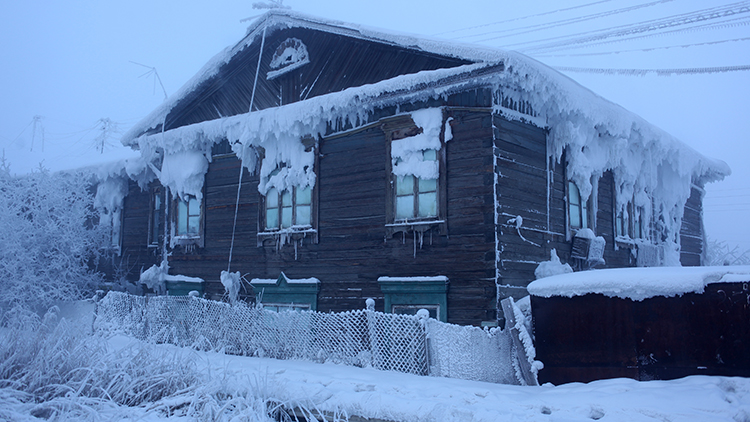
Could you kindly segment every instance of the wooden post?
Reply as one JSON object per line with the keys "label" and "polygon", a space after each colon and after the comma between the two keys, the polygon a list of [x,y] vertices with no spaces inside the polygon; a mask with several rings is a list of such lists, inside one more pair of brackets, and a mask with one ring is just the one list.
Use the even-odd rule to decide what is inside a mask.
{"label": "wooden post", "polygon": [[519,336],[519,331],[516,327],[516,320],[511,297],[501,300],[501,304],[505,318],[505,330],[509,330],[509,333],[516,351],[516,356],[521,374],[526,385],[533,386],[538,386],[538,382],[536,377],[531,371],[531,366],[524,346]]}

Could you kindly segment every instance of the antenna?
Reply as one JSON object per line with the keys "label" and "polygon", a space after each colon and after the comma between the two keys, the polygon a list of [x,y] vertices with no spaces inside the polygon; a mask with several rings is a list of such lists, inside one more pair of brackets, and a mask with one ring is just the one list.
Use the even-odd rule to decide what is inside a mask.
{"label": "antenna", "polygon": [[129,61],[132,63],[149,69],[149,71],[138,77],[144,77],[148,76],[153,75],[155,76],[154,89],[155,90],[157,80],[162,89],[165,100],[168,98],[167,92],[155,67],[145,65],[134,61]]}

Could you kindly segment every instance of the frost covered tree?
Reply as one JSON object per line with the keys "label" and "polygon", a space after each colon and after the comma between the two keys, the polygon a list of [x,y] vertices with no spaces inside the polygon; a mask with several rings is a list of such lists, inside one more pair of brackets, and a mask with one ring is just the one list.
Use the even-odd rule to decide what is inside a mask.
{"label": "frost covered tree", "polygon": [[19,177],[11,177],[7,163],[2,164],[0,172],[0,306],[49,306],[53,301],[79,298],[99,281],[101,276],[89,267],[90,258],[97,258],[106,242],[107,232],[96,223],[93,193],[88,190],[90,184],[87,176],[81,173],[69,174],[51,174],[41,167],[30,174]]}
{"label": "frost covered tree", "polygon": [[720,241],[713,239],[708,239],[706,251],[706,266],[713,266],[740,265],[750,265],[750,250],[743,250],[737,245],[731,246],[725,241]]}

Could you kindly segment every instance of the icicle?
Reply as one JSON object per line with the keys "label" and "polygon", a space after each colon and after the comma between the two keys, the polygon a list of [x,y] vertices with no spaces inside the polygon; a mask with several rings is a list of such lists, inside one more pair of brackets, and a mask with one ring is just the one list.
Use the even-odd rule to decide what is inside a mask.
{"label": "icicle", "polygon": [[[298,240],[295,240],[293,241],[294,245],[295,261],[297,261],[298,260]],[[301,238],[299,241],[300,242],[301,242]]]}
{"label": "icicle", "polygon": [[414,242],[413,243],[413,256],[415,259],[416,255],[416,231],[413,231]]}

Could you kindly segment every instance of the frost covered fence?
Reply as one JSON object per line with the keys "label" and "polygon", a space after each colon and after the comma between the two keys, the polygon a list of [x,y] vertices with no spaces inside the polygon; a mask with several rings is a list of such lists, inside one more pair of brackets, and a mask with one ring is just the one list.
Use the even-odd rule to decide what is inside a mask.
{"label": "frost covered fence", "polygon": [[243,305],[234,305],[188,296],[159,296],[143,297],[110,291],[97,305],[96,330],[102,332],[120,330],[142,340],[157,343],[168,343],[205,350],[222,350],[226,353],[280,359],[296,359],[321,363],[325,362],[417,374],[512,384],[525,383],[517,374],[511,337],[505,330],[459,326],[408,315],[388,314],[365,309],[340,313],[296,312],[275,312]]}

